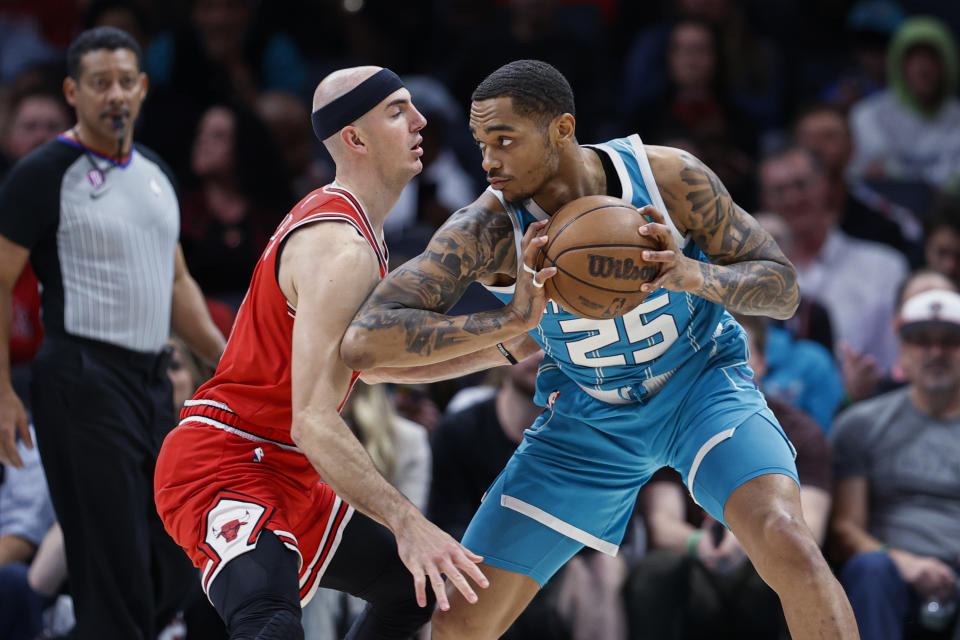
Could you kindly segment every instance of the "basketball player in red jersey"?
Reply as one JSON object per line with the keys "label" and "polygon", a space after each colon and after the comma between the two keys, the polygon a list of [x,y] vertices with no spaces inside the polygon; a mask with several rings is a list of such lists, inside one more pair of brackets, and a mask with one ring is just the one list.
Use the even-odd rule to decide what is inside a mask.
{"label": "basketball player in red jersey", "polygon": [[[301,609],[320,585],[348,592],[370,602],[347,638],[407,638],[431,617],[433,597],[425,587],[428,578],[441,609],[449,607],[441,573],[472,603],[477,598],[466,577],[485,588],[477,557],[431,523],[378,473],[369,457],[338,414],[357,376],[339,359],[340,338],[364,299],[387,270],[387,250],[382,241],[382,224],[406,183],[422,169],[419,132],[426,123],[397,76],[387,69],[360,67],[333,72],[318,85],[314,98],[313,127],[336,163],[336,180],[302,199],[280,224],[260,259],[216,375],[185,405],[179,426],[166,438],[157,464],[155,490],[157,508],[167,530],[202,572],[202,586],[234,638],[302,638]],[[502,356],[494,353],[475,359],[478,367],[497,363]]]}

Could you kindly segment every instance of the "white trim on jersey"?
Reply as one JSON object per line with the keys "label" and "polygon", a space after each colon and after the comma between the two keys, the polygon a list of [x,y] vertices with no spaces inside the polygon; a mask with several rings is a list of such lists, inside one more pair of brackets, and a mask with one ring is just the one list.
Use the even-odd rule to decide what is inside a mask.
{"label": "white trim on jersey", "polygon": [[638,162],[642,177],[652,203],[664,216],[665,220],[673,235],[680,249],[684,249],[689,239],[681,236],[672,219],[657,186],[650,163],[638,134],[632,134],[628,138]]}
{"label": "white trim on jersey", "polygon": [[281,238],[281,242],[291,233],[295,230],[305,225],[326,220],[340,221],[344,221],[348,223],[352,226],[366,238],[362,226],[353,218],[349,215],[337,212],[317,212],[302,219],[288,228]]}
{"label": "white trim on jersey", "polygon": [[610,556],[617,556],[619,546],[599,538],[560,519],[533,505],[506,494],[501,494],[501,506],[515,511],[533,519],[558,532],[591,548]]}
{"label": "white trim on jersey", "polygon": [[[373,241],[372,244],[385,270],[388,264],[389,253],[381,235],[376,234],[373,226],[363,208],[362,202],[358,196],[350,190],[339,184],[334,179],[334,182],[321,188],[328,195],[335,195],[346,201],[358,215],[362,223],[366,228],[366,232]],[[356,202],[356,204],[349,198],[335,190],[339,190],[348,193]]]}
{"label": "white trim on jersey", "polygon": [[524,206],[536,220],[541,221],[547,220],[550,216],[531,198],[529,198],[523,202]]}
{"label": "white trim on jersey", "polygon": [[[343,533],[355,510],[354,507],[348,505],[343,517],[337,529],[333,534],[334,537],[328,553],[314,578],[309,590],[301,599],[301,606],[305,606],[313,597],[325,572],[336,553],[342,539]],[[324,549],[331,534],[331,530],[336,520],[336,516],[344,501],[338,496],[336,496],[331,508],[326,527],[320,542],[317,547],[316,554],[300,578],[299,587],[302,588],[310,578],[314,568],[322,555]]]}
{"label": "white trim on jersey", "polygon": [[633,199],[633,187],[632,182],[621,155],[607,143],[592,145],[585,145],[598,151],[604,151],[608,156],[612,162],[621,184],[622,192],[621,199],[632,203]]}
{"label": "white trim on jersey", "polygon": [[216,401],[204,399],[198,399],[196,400],[192,399],[184,402],[184,407],[199,406],[208,406],[220,409],[230,413],[234,413],[227,404]]}
{"label": "white trim on jersey", "polygon": [[193,422],[197,422],[217,428],[247,440],[254,442],[271,444],[286,450],[302,453],[297,447],[258,436],[228,424],[203,416],[190,415],[180,420],[178,426]]}

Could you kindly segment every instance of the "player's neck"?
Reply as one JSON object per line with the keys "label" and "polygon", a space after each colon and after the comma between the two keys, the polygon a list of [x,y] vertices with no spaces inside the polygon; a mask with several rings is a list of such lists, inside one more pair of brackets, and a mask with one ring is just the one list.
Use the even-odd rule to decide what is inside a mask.
{"label": "player's neck", "polygon": [[360,176],[345,172],[338,171],[335,178],[334,184],[349,191],[357,198],[375,230],[381,234],[386,217],[393,208],[399,198],[402,188],[396,188],[384,185],[382,180],[372,177]]}
{"label": "player's neck", "polygon": [[557,174],[534,195],[535,202],[545,211],[551,214],[572,200],[589,195],[607,195],[607,180],[602,163],[597,153],[575,143],[561,154]]}

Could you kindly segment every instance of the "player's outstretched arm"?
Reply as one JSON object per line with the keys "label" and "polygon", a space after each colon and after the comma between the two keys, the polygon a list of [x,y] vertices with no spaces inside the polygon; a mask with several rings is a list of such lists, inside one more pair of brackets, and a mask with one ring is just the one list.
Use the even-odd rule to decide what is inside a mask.
{"label": "player's outstretched arm", "polygon": [[[390,382],[397,383],[429,383],[457,378],[462,376],[500,366],[511,364],[500,348],[495,345],[470,354],[434,364],[410,367],[384,367],[362,371],[361,380],[368,384],[373,384]],[[503,347],[518,362],[524,360],[540,350],[540,345],[525,333],[502,343]]]}
{"label": "player's outstretched arm", "polygon": [[470,603],[477,599],[465,576],[481,586],[488,584],[476,564],[482,560],[431,523],[377,471],[370,457],[339,415],[339,406],[347,392],[352,371],[339,359],[339,339],[378,276],[378,266],[371,250],[349,225],[338,223],[318,223],[299,230],[290,237],[282,254],[279,281],[286,297],[297,308],[293,331],[291,373],[292,382],[293,440],[335,492],[360,511],[388,527],[396,535],[400,557],[413,576],[418,603],[426,605],[425,585],[428,579],[442,609],[449,606],[441,575],[445,574]]}
{"label": "player's outstretched arm", "polygon": [[723,305],[730,311],[750,315],[764,315],[780,319],[791,318],[800,302],[795,269],[768,233],[746,212],[734,203],[727,190],[711,169],[690,154],[676,149],[648,147],[654,174],[672,219],[682,233],[689,232],[696,243],[711,260],[711,265],[684,257],[664,221],[663,214],[648,206],[642,211],[654,220],[640,229],[641,235],[656,236],[663,244],[664,250],[645,252],[645,258],[662,263],[660,277],[642,287],[651,291],[659,287],[677,291],[687,291]]}
{"label": "player's outstretched arm", "polygon": [[[482,199],[457,212],[438,230],[423,253],[400,267],[381,282],[361,308],[345,335],[341,347],[341,357],[350,366],[360,371],[381,367],[405,367],[442,362],[488,348],[536,327],[547,304],[543,289],[533,286],[534,276],[540,284],[555,271],[548,268],[535,275],[522,271],[518,275],[512,223],[506,214],[484,205],[486,199]],[[518,278],[513,302],[501,309],[457,316],[443,315],[457,302],[472,281],[492,281],[498,274]],[[530,227],[522,242],[528,264],[533,264],[532,256],[546,239],[537,235],[544,225],[538,224]]]}

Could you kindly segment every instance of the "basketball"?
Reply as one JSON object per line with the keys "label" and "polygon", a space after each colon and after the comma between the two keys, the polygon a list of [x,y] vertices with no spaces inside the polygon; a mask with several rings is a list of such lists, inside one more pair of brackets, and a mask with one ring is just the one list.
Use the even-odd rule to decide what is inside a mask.
{"label": "basketball", "polygon": [[585,196],[566,204],[553,215],[542,233],[548,237],[547,244],[538,252],[536,270],[555,266],[558,272],[545,282],[546,295],[568,312],[583,318],[604,319],[619,317],[638,306],[650,292],[641,291],[641,285],[656,278],[659,272],[659,264],[642,260],[642,249],[659,250],[655,239],[641,236],[637,229],[648,221],[631,203],[609,196]]}

